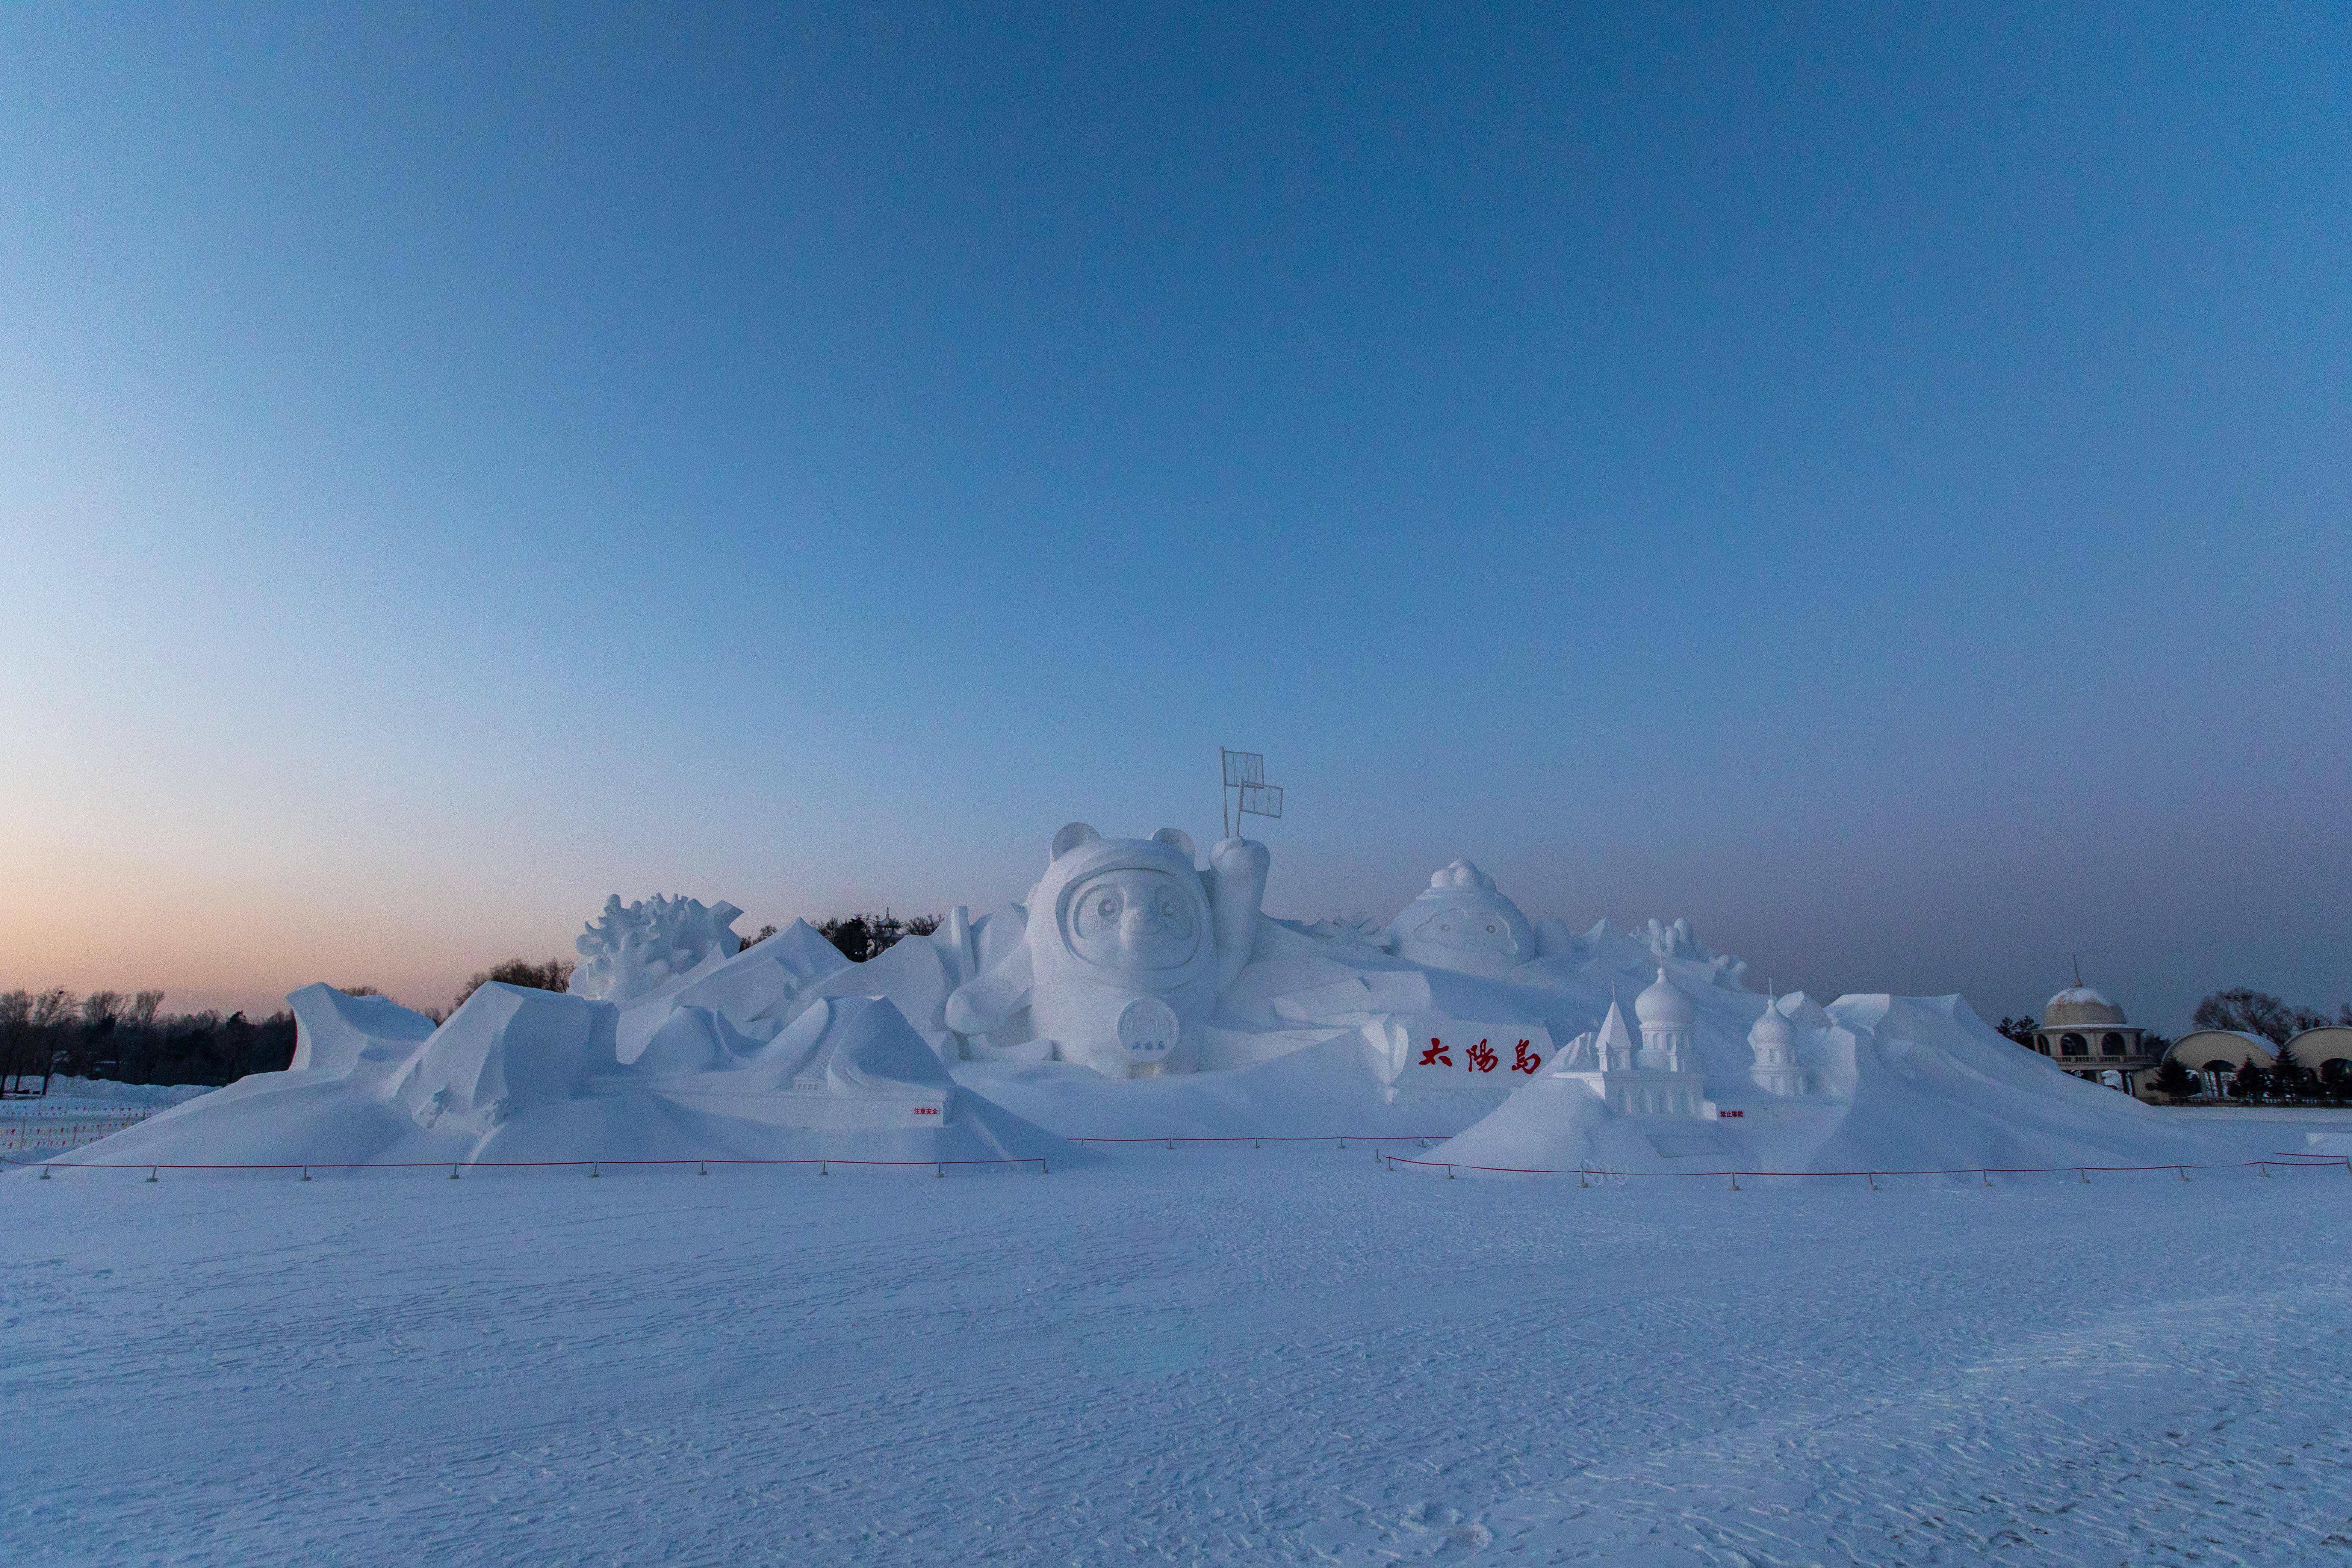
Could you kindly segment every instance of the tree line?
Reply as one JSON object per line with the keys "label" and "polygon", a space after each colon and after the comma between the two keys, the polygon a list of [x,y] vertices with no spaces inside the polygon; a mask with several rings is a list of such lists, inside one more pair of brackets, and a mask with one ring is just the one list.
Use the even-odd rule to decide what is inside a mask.
{"label": "tree line", "polygon": [[162,991],[142,991],[130,997],[110,990],[79,997],[61,987],[35,993],[20,989],[0,994],[0,1093],[45,1092],[49,1075],[58,1074],[140,1083],[225,1085],[250,1073],[282,1070],[291,1062],[297,1029],[291,1011],[281,1009],[257,1022],[239,1010],[225,1017],[216,1011],[164,1015]]}
{"label": "tree line", "polygon": [[[251,1073],[284,1070],[291,1062],[297,1033],[293,1014],[282,1008],[256,1022],[240,1010],[225,1017],[215,1010],[174,1015],[163,1012],[163,991],[143,990],[128,996],[110,989],[80,996],[62,988],[0,992],[0,1094],[42,1093],[53,1074],[141,1084],[226,1084]],[[942,921],[936,914],[898,917],[887,912],[834,916],[814,927],[851,963],[866,963],[909,935],[929,935]],[[443,1021],[484,984],[497,982],[554,992],[566,988],[574,963],[559,957],[538,963],[516,957],[470,974],[447,1008],[423,1009],[436,1023]],[[740,942],[746,949],[777,933],[772,923]],[[352,995],[383,995],[372,984],[339,986]]]}

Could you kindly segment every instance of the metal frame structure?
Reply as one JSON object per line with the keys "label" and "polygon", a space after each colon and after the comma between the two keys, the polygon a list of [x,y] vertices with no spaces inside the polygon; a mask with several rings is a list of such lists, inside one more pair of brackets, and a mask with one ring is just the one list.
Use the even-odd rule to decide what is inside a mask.
{"label": "metal frame structure", "polygon": [[[1263,753],[1235,751],[1221,746],[1221,819],[1228,837],[1239,831],[1239,816],[1244,814],[1257,815],[1275,820],[1284,816],[1284,789],[1265,783]],[[1225,790],[1236,792],[1229,816]]]}

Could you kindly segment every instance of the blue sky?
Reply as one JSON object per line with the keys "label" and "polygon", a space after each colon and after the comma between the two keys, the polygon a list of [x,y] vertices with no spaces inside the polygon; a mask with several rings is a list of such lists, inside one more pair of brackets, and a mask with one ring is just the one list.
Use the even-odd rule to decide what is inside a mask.
{"label": "blue sky", "polygon": [[560,952],[608,891],[730,898],[757,923],[867,905],[990,907],[1026,888],[1061,822],[1215,835],[1215,747],[1263,749],[1292,813],[1269,829],[1276,913],[1391,912],[1454,855],[1475,858],[1536,916],[1675,916],[1791,985],[1968,994],[1988,1016],[2041,1005],[2073,953],[2143,1022],[2177,1028],[2203,991],[2244,983],[2328,1005],[2350,996],[2344,702],[2352,461],[2352,20],[2338,7],[204,7],[22,5],[0,14],[0,724],[1,984],[165,985],[175,1005],[254,1005],[312,978],[374,982],[422,1005],[495,958]]}

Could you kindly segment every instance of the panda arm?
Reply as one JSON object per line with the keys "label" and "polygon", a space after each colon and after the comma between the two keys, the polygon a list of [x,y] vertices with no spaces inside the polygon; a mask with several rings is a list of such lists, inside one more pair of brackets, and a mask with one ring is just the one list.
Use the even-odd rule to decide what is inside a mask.
{"label": "panda arm", "polygon": [[1246,965],[1255,942],[1270,858],[1265,846],[1236,837],[1220,841],[1210,854],[1213,869],[1203,878],[1212,908],[1218,966],[1218,991],[1221,995]]}
{"label": "panda arm", "polygon": [[950,1030],[961,1035],[984,1034],[1002,1026],[1007,1017],[1028,1001],[1034,984],[1031,953],[1025,940],[978,977],[953,991],[946,1002],[946,1024]]}

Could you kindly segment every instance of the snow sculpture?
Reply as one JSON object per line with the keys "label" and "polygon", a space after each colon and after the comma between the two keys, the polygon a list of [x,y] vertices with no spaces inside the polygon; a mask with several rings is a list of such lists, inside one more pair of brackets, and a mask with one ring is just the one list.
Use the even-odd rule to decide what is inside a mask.
{"label": "snow sculpture", "polygon": [[1641,1068],[1679,1073],[1684,1071],[1692,1050],[1696,1009],[1690,998],[1667,979],[1664,969],[1658,969],[1656,981],[1636,996],[1635,1010],[1643,1041],[1635,1064]]}
{"label": "snow sculpture", "polygon": [[316,1073],[324,1078],[345,1078],[364,1066],[376,1072],[387,1072],[408,1059],[434,1031],[432,1021],[380,995],[353,996],[321,983],[291,993],[288,998],[298,1025],[297,1046],[288,1071]]}
{"label": "snow sculpture", "polygon": [[1806,1094],[1806,1075],[1797,1067],[1794,1052],[1795,1026],[1780,1009],[1777,998],[1771,998],[1747,1037],[1755,1059],[1749,1074],[1754,1084],[1777,1098],[1795,1098]]}
{"label": "snow sculpture", "polygon": [[662,897],[622,906],[617,895],[610,895],[600,916],[574,942],[581,958],[567,986],[568,993],[593,1000],[623,1003],[651,994],[683,977],[712,957],[733,957],[742,945],[730,926],[743,911],[727,901],[709,907],[693,899]]}
{"label": "snow sculpture", "polygon": [[1677,918],[1669,924],[1654,917],[1628,933],[1662,963],[1680,960],[1708,966],[1713,972],[1710,977],[1715,985],[1737,989],[1748,965],[1736,955],[1715,953],[1699,942],[1687,918]]}
{"label": "snow sculpture", "polygon": [[1457,859],[1432,876],[1430,885],[1399,913],[1384,932],[1381,945],[1398,956],[1426,966],[1498,978],[1535,956],[1534,930],[1515,902],[1497,891],[1496,880],[1465,859]]}
{"label": "snow sculpture", "polygon": [[579,1097],[592,1074],[613,1068],[614,1010],[583,998],[492,982],[480,987],[420,1047],[391,1085],[391,1101],[427,1130],[444,1122],[474,1133],[489,1133],[521,1111],[554,1106]]}
{"label": "snow sculpture", "polygon": [[944,1022],[957,1034],[972,1036],[1003,1029],[1025,1005],[1033,1039],[1051,1042],[1055,1055],[1118,1078],[1154,1076],[1171,1063],[1182,1070],[1217,998],[1245,966],[1255,938],[1269,857],[1265,846],[1238,838],[1223,839],[1212,851],[1213,870],[1196,871],[1192,841],[1181,830],[1163,828],[1149,839],[1106,839],[1086,823],[1072,823],[1054,837],[1050,866],[1029,895],[1021,942],[948,997]]}
{"label": "snow sculpture", "polygon": [[1666,1116],[1713,1121],[1716,1106],[1706,1098],[1704,1075],[1696,1069],[1693,1041],[1696,1012],[1688,996],[1666,980],[1661,969],[1658,981],[1636,998],[1635,1012],[1641,1022],[1642,1043],[1637,1047],[1614,998],[1599,1032],[1580,1037],[1560,1056],[1561,1068],[1549,1077],[1582,1084],[1610,1111],[1620,1116]]}

